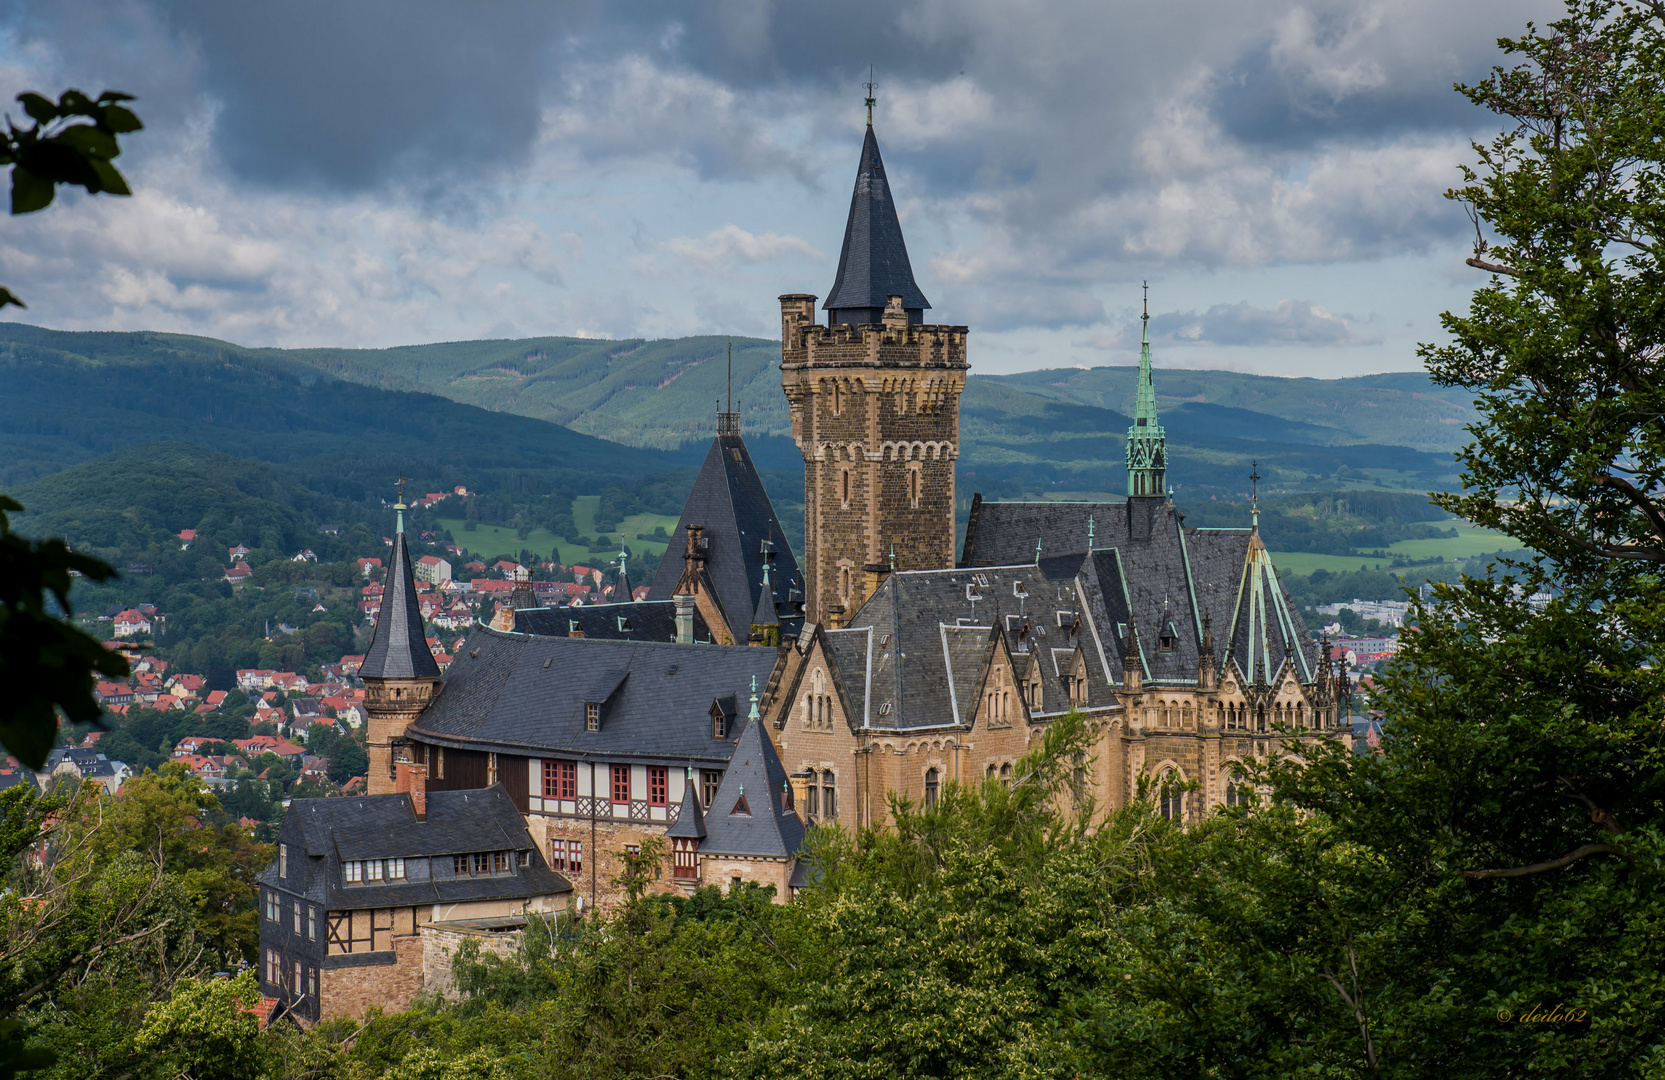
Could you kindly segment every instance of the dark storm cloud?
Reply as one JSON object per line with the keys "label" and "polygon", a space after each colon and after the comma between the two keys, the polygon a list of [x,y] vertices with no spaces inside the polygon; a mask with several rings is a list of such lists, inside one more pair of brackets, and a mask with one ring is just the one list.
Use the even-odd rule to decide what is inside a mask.
{"label": "dark storm cloud", "polygon": [[572,5],[544,0],[486,0],[470,3],[412,0],[289,0],[278,3],[234,0],[151,0],[117,6],[73,1],[64,4],[19,6],[9,21],[59,50],[70,67],[96,68],[141,96],[147,117],[175,115],[199,95],[216,106],[215,142],[221,158],[243,180],[273,185],[356,191],[389,182],[419,188],[430,178],[488,174],[525,158],[537,135],[545,91],[557,72],[556,45],[573,22]]}
{"label": "dark storm cloud", "polygon": [[1303,149],[1325,140],[1373,138],[1416,132],[1466,131],[1480,119],[1475,107],[1452,89],[1453,82],[1471,82],[1485,76],[1484,58],[1476,57],[1461,70],[1454,69],[1411,80],[1396,80],[1379,87],[1339,90],[1317,84],[1275,62],[1268,45],[1247,52],[1216,78],[1206,106],[1227,134],[1242,143],[1276,149]]}
{"label": "dark storm cloud", "polygon": [[222,103],[218,143],[230,167],[246,177],[356,189],[388,180],[421,184],[424,173],[471,174],[494,165],[522,160],[538,131],[542,90],[554,69],[553,45],[569,19],[565,5],[539,0],[492,0],[470,3],[412,0],[288,0],[282,3],[244,3],[221,0],[162,0],[162,10],[186,38],[197,42],[207,91]]}

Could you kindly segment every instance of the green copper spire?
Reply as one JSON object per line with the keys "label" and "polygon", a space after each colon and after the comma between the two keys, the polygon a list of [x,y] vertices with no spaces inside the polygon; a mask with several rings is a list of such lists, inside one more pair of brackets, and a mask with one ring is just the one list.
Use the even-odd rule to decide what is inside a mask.
{"label": "green copper spire", "polygon": [[1137,397],[1134,423],[1128,430],[1126,445],[1129,496],[1165,496],[1165,435],[1158,421],[1152,373],[1148,325],[1148,282],[1145,286],[1145,307],[1142,316],[1143,328]]}

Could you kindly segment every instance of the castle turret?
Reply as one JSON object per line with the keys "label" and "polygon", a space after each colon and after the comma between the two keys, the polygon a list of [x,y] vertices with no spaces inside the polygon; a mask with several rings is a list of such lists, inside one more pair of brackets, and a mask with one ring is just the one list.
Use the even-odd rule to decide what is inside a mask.
{"label": "castle turret", "polygon": [[868,123],[837,278],[826,304],[829,326],[815,324],[815,295],[782,295],[782,382],[790,407],[793,435],[805,462],[805,619],[837,627],[854,614],[869,595],[868,568],[937,569],[953,566],[955,465],[959,446],[959,399],[965,384],[967,327],[921,324],[928,303],[914,280],[873,129]]}
{"label": "castle turret", "polygon": [[393,548],[373,637],[359,673],[365,684],[369,767],[367,786],[369,795],[389,793],[395,790],[394,764],[407,727],[434,697],[441,673],[426,640],[412,565],[405,538],[403,516],[406,506],[401,497],[396,505],[397,521]]}
{"label": "castle turret", "polygon": [[1148,329],[1148,297],[1142,317],[1143,328],[1135,415],[1126,437],[1127,493],[1130,497],[1165,497],[1167,493],[1165,482],[1165,437],[1157,415]]}

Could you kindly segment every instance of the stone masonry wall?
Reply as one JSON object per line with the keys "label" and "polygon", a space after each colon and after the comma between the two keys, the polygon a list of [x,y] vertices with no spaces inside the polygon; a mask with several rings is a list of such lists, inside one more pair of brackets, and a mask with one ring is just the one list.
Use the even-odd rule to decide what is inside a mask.
{"label": "stone masonry wall", "polygon": [[424,962],[422,942],[418,935],[403,935],[392,938],[396,963],[346,967],[325,967],[320,974],[321,1019],[344,1017],[357,1018],[373,1004],[386,1012],[402,1010],[422,991],[424,982]]}
{"label": "stone masonry wall", "polygon": [[455,987],[451,964],[463,942],[472,939],[478,941],[481,951],[506,959],[512,956],[518,948],[522,933],[518,930],[501,932],[441,926],[430,924],[421,928],[423,991],[455,1000],[459,995]]}

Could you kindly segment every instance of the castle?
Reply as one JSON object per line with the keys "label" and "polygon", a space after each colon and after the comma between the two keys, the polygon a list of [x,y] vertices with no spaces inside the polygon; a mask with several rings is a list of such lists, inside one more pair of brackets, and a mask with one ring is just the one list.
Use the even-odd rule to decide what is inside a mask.
{"label": "castle", "polygon": [[[1193,529],[1170,499],[1147,330],[1141,349],[1136,415],[1126,437],[1127,499],[1116,503],[972,502],[962,548],[955,554],[955,477],[969,328],[924,323],[930,305],[915,282],[870,115],[835,282],[817,322],[815,295],[781,295],[782,384],[805,469],[805,540],[801,563],[792,555],[732,415],[725,413],[681,519],[682,564],[668,551],[646,600],[573,611],[539,608],[527,589],[509,623],[477,627],[442,678],[425,644],[401,517],[374,640],[360,673],[368,689],[371,803],[418,806],[442,792],[495,791],[519,812],[526,839],[504,840],[542,905],[558,894],[605,906],[626,853],[657,837],[667,849],[657,888],[760,882],[784,899],[810,879],[799,852],[808,826],[883,826],[891,793],[931,805],[947,784],[1006,779],[1046,725],[1074,710],[1087,718],[1094,747],[1086,788],[1099,808],[1118,809],[1150,785],[1165,816],[1191,823],[1241,795],[1235,764],[1274,754],[1284,723],[1320,739],[1341,734],[1334,677],[1281,583],[1253,519],[1244,529]],[[398,925],[451,933],[435,908]],[[269,952],[279,977],[292,965],[278,925]],[[274,870],[261,880],[278,905],[294,903]]]}

